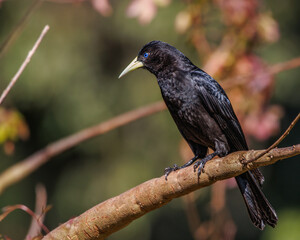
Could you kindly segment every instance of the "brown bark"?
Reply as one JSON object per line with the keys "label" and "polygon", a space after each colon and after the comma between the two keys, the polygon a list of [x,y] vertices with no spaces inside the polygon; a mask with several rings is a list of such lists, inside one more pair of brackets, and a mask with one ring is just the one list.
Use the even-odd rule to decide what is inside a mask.
{"label": "brown bark", "polygon": [[164,176],[147,181],[117,196],[107,200],[97,205],[78,216],[61,225],[52,231],[43,238],[44,240],[55,239],[103,239],[115,232],[126,226],[134,220],[149,212],[162,206],[174,199],[196,190],[212,184],[217,181],[233,177],[251,169],[272,164],[280,160],[300,154],[300,144],[290,147],[274,149],[257,160],[246,165],[242,165],[241,161],[247,159],[252,159],[263,151],[261,150],[253,151],[255,150],[236,152],[231,154],[223,158],[214,159],[206,164],[204,173],[202,173],[199,180],[192,166],[170,174],[166,182]]}

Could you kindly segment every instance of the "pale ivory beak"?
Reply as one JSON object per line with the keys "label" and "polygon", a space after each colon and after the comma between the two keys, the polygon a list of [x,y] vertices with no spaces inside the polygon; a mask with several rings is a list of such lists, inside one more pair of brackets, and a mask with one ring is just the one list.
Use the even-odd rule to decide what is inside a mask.
{"label": "pale ivory beak", "polygon": [[125,75],[129,72],[142,67],[144,66],[143,63],[137,60],[137,56],[123,71],[119,76],[119,78],[120,78]]}

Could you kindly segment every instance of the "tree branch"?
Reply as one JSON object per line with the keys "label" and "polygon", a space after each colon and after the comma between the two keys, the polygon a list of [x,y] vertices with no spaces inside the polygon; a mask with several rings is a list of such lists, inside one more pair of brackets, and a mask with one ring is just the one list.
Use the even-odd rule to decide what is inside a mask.
{"label": "tree branch", "polygon": [[147,181],[117,196],[107,200],[99,204],[88,210],[79,216],[74,218],[59,226],[44,237],[43,240],[59,239],[63,240],[78,239],[95,239],[99,240],[104,239],[108,236],[126,226],[134,220],[153,210],[161,207],[171,201],[172,199],[177,198],[196,190],[207,186],[219,181],[239,175],[248,170],[272,164],[280,160],[300,154],[300,144],[290,147],[274,149],[257,160],[246,165],[242,164],[240,160],[251,159],[260,154],[262,150],[253,151],[255,150],[235,152],[223,158],[219,158],[208,162],[205,167],[205,172],[201,174],[199,181],[196,174],[193,170],[193,166],[178,171],[170,174],[166,182],[164,176]]}
{"label": "tree branch", "polygon": [[87,128],[69,136],[61,139],[50,144],[43,149],[37,152],[20,162],[5,170],[4,172],[0,174],[0,194],[9,186],[20,180],[24,178],[46,162],[53,157],[87,140],[110,131],[116,128],[127,124],[140,118],[145,117],[154,113],[164,110],[166,107],[164,103],[160,101],[125,113],[115,117],[109,120],[94,126]]}

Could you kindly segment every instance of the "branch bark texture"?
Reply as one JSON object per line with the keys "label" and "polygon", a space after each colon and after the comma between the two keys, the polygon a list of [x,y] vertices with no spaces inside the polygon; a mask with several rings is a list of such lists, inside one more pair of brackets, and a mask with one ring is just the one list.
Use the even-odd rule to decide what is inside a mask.
{"label": "branch bark texture", "polygon": [[171,173],[166,181],[164,176],[147,181],[125,192],[120,195],[107,200],[97,205],[78,216],[61,225],[45,236],[42,240],[63,239],[69,240],[74,239],[95,239],[100,240],[104,239],[108,236],[126,226],[134,220],[142,216],[148,212],[161,207],[174,199],[206,186],[213,184],[217,181],[233,177],[239,175],[248,170],[272,164],[280,160],[300,154],[300,144],[290,147],[274,149],[259,159],[246,165],[242,164],[241,161],[247,159],[252,159],[260,154],[263,150],[253,151],[255,150],[235,152],[223,158],[219,158],[208,162],[205,166],[205,172],[201,174],[200,179],[197,178],[197,174],[193,170],[193,166]]}

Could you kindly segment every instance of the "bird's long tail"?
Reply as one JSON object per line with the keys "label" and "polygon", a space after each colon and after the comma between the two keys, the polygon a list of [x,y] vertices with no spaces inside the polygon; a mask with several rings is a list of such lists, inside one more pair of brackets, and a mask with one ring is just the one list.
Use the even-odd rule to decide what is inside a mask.
{"label": "bird's long tail", "polygon": [[236,180],[243,197],[246,204],[249,215],[254,225],[260,229],[263,230],[266,224],[271,225],[269,226],[275,227],[278,219],[275,211],[261,190],[257,182],[250,171],[242,174],[236,177]]}

